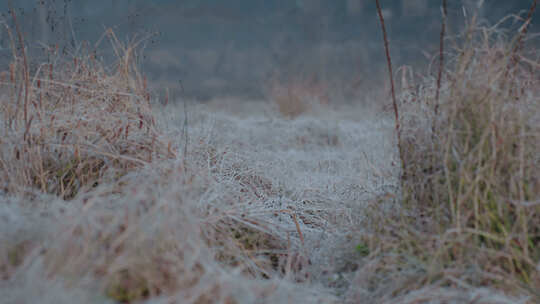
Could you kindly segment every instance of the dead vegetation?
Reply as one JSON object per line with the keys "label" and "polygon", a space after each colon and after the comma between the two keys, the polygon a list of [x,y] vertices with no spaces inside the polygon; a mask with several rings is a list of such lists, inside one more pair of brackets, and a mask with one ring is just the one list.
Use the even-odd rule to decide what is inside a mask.
{"label": "dead vegetation", "polygon": [[[374,214],[379,220],[373,228],[371,252],[375,252],[360,271],[357,280],[359,291],[352,294],[350,299],[356,301],[367,300],[379,303],[448,303],[511,303],[518,301],[525,303],[537,303],[540,299],[540,204],[540,162],[540,104],[537,50],[522,45],[523,35],[535,5],[517,35],[509,35],[497,27],[489,28],[480,26],[473,17],[462,37],[455,41],[456,48],[451,51],[442,82],[429,76],[419,80],[425,89],[418,99],[400,104],[400,147],[403,166],[401,207],[398,212]],[[418,97],[403,91],[405,99]],[[492,290],[492,294],[479,292],[482,288]]]}
{"label": "dead vegetation", "polygon": [[[334,302],[335,296],[302,286],[287,286],[286,282],[305,282],[308,260],[300,249],[303,243],[302,226],[295,212],[287,208],[266,210],[262,204],[281,191],[263,174],[242,161],[227,163],[228,155],[209,140],[200,138],[181,149],[179,144],[163,131],[163,123],[155,113],[155,101],[149,91],[146,77],[139,72],[136,65],[140,40],[123,43],[109,29],[102,38],[110,43],[116,59],[112,67],[96,56],[96,50],[82,44],[74,55],[61,54],[58,49],[47,49],[48,61],[30,68],[23,48],[13,47],[13,59],[0,78],[0,132],[1,217],[7,219],[0,235],[0,288],[7,302],[36,301],[39,297],[34,286],[45,286],[46,293],[60,296],[38,300],[57,304],[73,290],[95,290],[97,297],[79,301],[132,303],[165,298],[175,299],[181,303],[240,303],[264,300],[273,303],[289,299],[308,299]],[[27,213],[46,222],[43,231],[25,215]],[[265,218],[274,218],[274,213],[285,222],[282,227]],[[57,286],[52,282],[67,282]]]}
{"label": "dead vegetation", "polygon": [[323,83],[315,76],[311,76],[306,79],[299,77],[294,79],[290,79],[284,83],[282,83],[275,81],[272,86],[269,93],[269,98],[274,102],[277,107],[277,110],[284,116],[288,118],[294,118],[309,111],[318,106],[328,106],[330,102],[327,89]]}
{"label": "dead vegetation", "polygon": [[[194,111],[190,120],[190,138],[176,138],[164,129],[166,115],[158,116],[146,79],[136,68],[138,40],[122,44],[110,30],[106,34],[118,59],[112,67],[97,59],[95,50],[81,46],[74,56],[61,55],[56,48],[48,50],[51,60],[30,69],[25,53],[13,45],[13,59],[7,70],[0,73],[0,196],[0,289],[7,302],[71,303],[74,297],[82,303],[288,303],[366,303],[534,303],[540,300],[540,212],[539,143],[540,132],[538,54],[522,46],[523,36],[507,38],[498,28],[482,28],[473,21],[451,52],[444,52],[448,67],[436,78],[404,79],[419,91],[401,91],[404,102],[394,104],[403,168],[399,192],[392,181],[397,175],[389,159],[397,154],[383,144],[374,118],[366,127],[351,123],[331,129],[318,119],[247,122],[245,126],[234,118],[235,127],[208,119]],[[324,86],[312,80],[276,85],[272,95],[281,116],[295,118],[328,101]],[[171,105],[164,110],[178,117],[179,108]]]}
{"label": "dead vegetation", "polygon": [[82,189],[88,190],[107,179],[112,181],[132,170],[150,163],[155,159],[166,159],[175,155],[168,140],[162,136],[155,124],[145,77],[138,72],[134,62],[138,40],[131,45],[121,43],[111,30],[104,35],[111,42],[118,59],[114,67],[106,67],[96,57],[96,53],[88,47],[81,46],[74,56],[60,56],[57,49],[48,50],[49,61],[37,65],[36,70],[30,70],[23,51],[17,53],[17,49],[13,49],[14,59],[9,65],[9,70],[2,73],[1,80],[2,145],[0,160],[0,167],[5,191],[22,193],[32,188],[66,198],[72,198]]}

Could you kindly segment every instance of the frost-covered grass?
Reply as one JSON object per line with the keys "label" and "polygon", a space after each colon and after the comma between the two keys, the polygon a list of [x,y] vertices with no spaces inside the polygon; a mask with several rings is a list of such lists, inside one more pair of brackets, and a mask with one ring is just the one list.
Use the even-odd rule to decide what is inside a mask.
{"label": "frost-covered grass", "polygon": [[[314,111],[290,120],[268,103],[221,100],[212,104],[178,103],[165,106],[149,97],[146,81],[133,64],[136,49],[121,44],[110,31],[109,36],[119,56],[116,65],[106,66],[84,50],[72,57],[56,56],[54,61],[30,71],[18,53],[2,79],[0,93],[2,99],[0,165],[2,180],[0,202],[0,291],[3,303],[103,303],[147,301],[151,303],[288,303],[335,303],[343,301],[359,263],[368,252],[362,241],[363,226],[369,221],[363,211],[368,202],[397,191],[396,163],[391,124],[384,114],[377,114],[353,107],[341,110]],[[244,108],[243,112],[222,110],[228,108]]]}
{"label": "frost-covered grass", "polygon": [[402,174],[392,116],[365,107],[340,105],[333,108],[317,101],[293,114],[283,110],[292,93],[274,103],[225,99],[203,104],[181,100],[164,106],[148,92],[146,78],[136,70],[137,48],[120,43],[112,32],[107,32],[119,59],[109,67],[81,48],[77,54],[66,56],[51,53],[52,61],[34,68],[26,65],[23,52],[14,48],[15,57],[8,69],[0,74],[0,303],[331,303],[534,303],[538,298],[539,263],[538,154],[539,130],[537,58],[521,58],[509,68],[509,42],[494,32],[470,30],[463,47],[453,54],[442,87],[438,111],[434,110],[435,79],[420,78],[416,91],[402,90],[402,144],[406,171]]}
{"label": "frost-covered grass", "polygon": [[[163,160],[135,169],[113,182],[102,184],[67,201],[51,195],[35,195],[30,202],[23,198],[6,196],[2,206],[2,244],[6,244],[3,254],[3,293],[11,302],[41,300],[39,286],[59,295],[49,301],[57,303],[90,290],[92,294],[81,297],[91,303],[113,299],[118,300],[151,299],[158,302],[172,296],[182,303],[193,301],[250,303],[256,300],[268,302],[333,302],[343,295],[362,255],[356,250],[364,217],[362,211],[363,203],[382,193],[394,191],[395,179],[391,179],[393,167],[385,159],[392,159],[391,128],[382,121],[367,117],[360,121],[343,121],[335,118],[303,117],[293,121],[284,119],[269,110],[270,116],[255,114],[248,119],[210,110],[206,105],[188,106],[188,135],[187,156],[180,153],[177,158]],[[169,106],[158,111],[156,117],[165,135],[174,140],[178,151],[183,151],[185,140],[182,134],[184,114],[182,106]]]}
{"label": "frost-covered grass", "polygon": [[353,301],[385,303],[540,303],[540,162],[540,88],[538,52],[533,41],[527,41],[523,28],[514,33],[497,28],[480,26],[473,18],[464,33],[447,53],[449,59],[440,90],[440,100],[436,99],[437,81],[431,76],[409,80],[414,90],[403,90],[400,106],[402,172],[400,209],[389,212],[371,214],[380,224],[370,226],[373,234],[370,252],[377,251],[359,271],[355,290],[351,289]]}

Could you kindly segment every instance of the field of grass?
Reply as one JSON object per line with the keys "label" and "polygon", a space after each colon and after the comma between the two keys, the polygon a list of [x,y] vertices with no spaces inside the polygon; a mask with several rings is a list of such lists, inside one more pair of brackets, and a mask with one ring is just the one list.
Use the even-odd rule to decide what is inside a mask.
{"label": "field of grass", "polygon": [[114,63],[102,62],[82,44],[75,55],[63,55],[51,48],[48,62],[35,64],[24,50],[24,36],[9,27],[14,59],[0,74],[0,303],[462,303],[540,303],[540,88],[538,50],[528,47],[523,28],[517,34],[479,25],[473,18],[462,36],[449,38],[454,44],[443,51],[447,62],[440,78],[402,69],[394,114],[382,111],[384,99],[349,105],[332,105],[319,90],[304,84],[280,84],[268,102],[222,99],[203,104],[182,100],[165,102],[149,90],[149,80],[137,70],[138,43],[124,43],[108,30],[104,36],[118,56]]}

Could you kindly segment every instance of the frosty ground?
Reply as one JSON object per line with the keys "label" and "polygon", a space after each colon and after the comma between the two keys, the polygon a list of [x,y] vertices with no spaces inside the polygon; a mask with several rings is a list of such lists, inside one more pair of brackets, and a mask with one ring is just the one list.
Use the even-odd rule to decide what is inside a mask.
{"label": "frosty ground", "polygon": [[[267,293],[266,302],[332,302],[344,298],[363,255],[359,252],[367,202],[395,191],[396,154],[393,142],[392,122],[386,114],[351,106],[336,110],[315,111],[294,119],[283,118],[270,103],[227,99],[205,104],[189,103],[156,107],[156,120],[169,138],[173,138],[179,154],[176,158],[150,164],[126,175],[118,183],[100,185],[89,194],[67,201],[40,193],[32,202],[26,203],[15,197],[4,195],[0,211],[2,244],[13,244],[6,254],[8,259],[17,259],[18,251],[28,254],[20,266],[3,266],[11,279],[0,284],[5,303],[71,303],[75,297],[82,303],[103,302],[112,298],[139,297],[136,290],[133,295],[112,295],[111,282],[130,279],[114,277],[128,269],[146,285],[155,287],[141,287],[132,282],[116,293],[130,293],[129,288],[147,289],[139,295],[159,294],[168,288],[159,286],[163,270],[146,269],[158,259],[164,264],[182,262],[165,271],[194,286],[178,291],[177,298],[201,301],[200,297],[215,297],[243,302],[262,301],[258,292]],[[117,239],[117,245],[138,248],[120,253],[107,240],[107,236]],[[239,227],[253,240],[228,232]],[[173,246],[175,251],[155,253],[164,246]],[[96,273],[114,278],[96,280]],[[190,273],[199,262],[199,274]],[[242,251],[240,257],[231,256],[235,251]],[[246,278],[247,271],[254,279]],[[109,291],[100,294],[100,288]]]}
{"label": "frosty ground", "polygon": [[540,247],[539,162],[540,148],[538,48],[521,46],[526,32],[521,28],[513,39],[495,27],[481,27],[472,19],[465,34],[456,43],[443,74],[443,63],[437,81],[432,74],[418,75],[408,67],[401,68],[400,91],[391,114],[385,84],[362,89],[361,99],[338,102],[328,97],[325,86],[308,82],[284,81],[263,101],[224,98],[202,103],[179,98],[162,98],[159,92],[151,92],[148,78],[137,70],[136,48],[119,40],[111,29],[104,33],[118,58],[112,63],[100,62],[94,51],[81,48],[70,57],[50,48],[46,63],[30,65],[24,47],[18,48],[12,42],[13,60],[0,75],[0,303],[11,303],[353,303],[536,303],[540,296]]}

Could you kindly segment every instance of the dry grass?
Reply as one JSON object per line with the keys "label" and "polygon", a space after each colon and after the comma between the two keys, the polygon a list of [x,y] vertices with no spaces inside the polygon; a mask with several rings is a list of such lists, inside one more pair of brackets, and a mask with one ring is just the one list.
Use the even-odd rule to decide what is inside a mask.
{"label": "dry grass", "polygon": [[[130,303],[168,299],[168,303],[238,303],[260,301],[276,302],[280,297],[325,299],[311,291],[302,292],[302,286],[287,288],[278,278],[284,275],[293,275],[302,261],[289,254],[296,251],[295,246],[273,234],[270,225],[248,211],[241,211],[231,194],[223,191],[214,193],[209,188],[214,180],[197,172],[200,168],[186,169],[181,161],[166,161],[150,170],[127,175],[122,178],[124,185],[121,195],[111,195],[113,184],[101,185],[85,196],[78,196],[62,207],[62,211],[56,212],[42,205],[60,203],[38,200],[40,207],[31,208],[33,213],[46,208],[52,221],[62,220],[62,224],[56,224],[42,240],[28,240],[23,243],[17,243],[8,251],[0,250],[0,271],[7,283],[15,284],[16,288],[8,292],[6,301],[35,300],[34,287],[40,281],[50,282],[47,292],[53,292],[52,282],[63,281],[63,288],[56,292],[69,294],[70,290],[87,289],[96,290],[95,298],[82,302],[101,303],[111,300],[120,303]],[[208,191],[212,192],[202,205],[195,197]],[[17,295],[16,290],[24,291],[22,295]],[[332,302],[330,296],[324,303]]]}
{"label": "dry grass", "polygon": [[[461,40],[461,45],[445,57],[450,67],[436,79],[428,77],[410,86],[424,88],[419,93],[402,91],[402,99],[411,98],[398,106],[404,171],[391,164],[398,152],[389,139],[395,125],[368,112],[363,121],[341,119],[342,114],[326,111],[324,117],[302,116],[294,120],[254,115],[248,119],[173,105],[156,109],[144,78],[136,69],[137,41],[125,46],[109,31],[106,34],[118,59],[111,68],[96,58],[94,50],[81,47],[75,56],[65,57],[50,49],[50,62],[31,68],[14,46],[14,58],[7,70],[0,73],[0,291],[6,303],[538,303],[540,285],[540,112],[537,56],[521,45],[523,38],[508,39],[494,29],[476,27],[473,21]],[[329,104],[324,86],[313,79],[277,85],[272,93],[281,116],[299,117],[316,104]]]}
{"label": "dry grass", "polygon": [[285,83],[274,83],[270,91],[270,98],[277,106],[277,110],[284,116],[288,118],[295,118],[302,114],[310,111],[315,106],[320,105],[329,106],[329,98],[325,86],[315,77],[313,76],[308,79],[295,79]]}
{"label": "dry grass", "polygon": [[[540,301],[540,184],[540,87],[538,55],[533,47],[516,52],[522,31],[510,40],[499,29],[478,27],[473,19],[450,56],[451,60],[446,79],[439,85],[436,79],[427,76],[420,85],[425,89],[419,100],[409,100],[401,105],[402,140],[404,168],[402,183],[402,207],[389,213],[374,212],[375,222],[370,240],[373,254],[357,278],[358,292],[351,293],[351,300],[369,299],[376,302],[425,303],[512,303],[519,300],[525,303],[536,303]],[[481,295],[478,288],[497,289],[494,293]],[[413,94],[404,91],[404,99]]]}
{"label": "dry grass", "polygon": [[[237,303],[300,301],[335,303],[336,297],[322,288],[309,285],[311,263],[304,247],[313,233],[305,232],[305,228],[321,229],[320,207],[303,207],[281,206],[285,190],[260,169],[254,168],[258,161],[239,157],[251,143],[228,154],[215,141],[230,135],[226,132],[208,137],[203,136],[205,125],[191,130],[199,121],[190,119],[190,140],[163,131],[166,124],[148,90],[145,77],[137,71],[136,61],[139,40],[125,45],[109,30],[106,34],[117,57],[111,68],[97,58],[94,50],[81,47],[74,56],[60,55],[57,50],[49,50],[50,61],[29,69],[14,47],[14,58],[0,80],[0,120],[2,136],[0,150],[0,218],[0,289],[6,302],[71,303],[75,298],[82,303],[122,302]],[[318,142],[320,129],[316,129],[307,141]],[[170,104],[175,120],[182,111]],[[295,143],[297,136],[291,133],[291,141]],[[26,82],[27,70],[32,76]],[[291,196],[299,191],[288,190]]]}
{"label": "dry grass", "polygon": [[38,65],[32,72],[31,80],[27,81],[28,64],[14,50],[15,58],[9,65],[9,70],[1,73],[0,88],[2,123],[1,129],[0,173],[5,184],[0,186],[10,192],[20,193],[35,188],[43,192],[53,193],[65,198],[72,198],[82,189],[92,188],[107,178],[115,179],[135,168],[150,163],[154,160],[175,157],[170,145],[155,126],[145,77],[138,72],[135,63],[137,41],[132,45],[123,45],[110,30],[106,34],[117,56],[116,66],[108,68],[96,59],[92,49],[81,47],[74,56],[58,56],[58,50],[49,50],[49,61]]}

